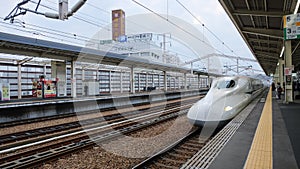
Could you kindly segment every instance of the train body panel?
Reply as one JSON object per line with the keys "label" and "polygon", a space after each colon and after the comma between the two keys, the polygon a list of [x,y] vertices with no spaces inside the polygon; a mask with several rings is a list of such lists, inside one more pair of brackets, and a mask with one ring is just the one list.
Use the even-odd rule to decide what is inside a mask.
{"label": "train body panel", "polygon": [[194,104],[190,109],[187,115],[188,118],[193,124],[203,126],[204,124],[213,123],[224,123],[230,120],[236,116],[241,110],[245,108],[256,95],[263,89],[263,85],[261,81],[256,79],[251,78],[246,76],[234,76],[230,77],[226,77],[216,78],[213,82],[211,87],[209,91],[205,97]]}

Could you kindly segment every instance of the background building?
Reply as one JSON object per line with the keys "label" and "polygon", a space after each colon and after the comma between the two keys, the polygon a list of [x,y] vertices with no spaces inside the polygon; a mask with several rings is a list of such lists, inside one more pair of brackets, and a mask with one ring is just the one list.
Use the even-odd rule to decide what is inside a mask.
{"label": "background building", "polygon": [[113,10],[112,13],[112,39],[115,40],[119,40],[117,39],[125,35],[125,12],[123,10],[119,9],[120,10]]}

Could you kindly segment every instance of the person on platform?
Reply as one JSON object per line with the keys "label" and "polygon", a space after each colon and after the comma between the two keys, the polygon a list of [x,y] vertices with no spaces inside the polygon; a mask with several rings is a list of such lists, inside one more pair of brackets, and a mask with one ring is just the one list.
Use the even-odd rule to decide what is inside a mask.
{"label": "person on platform", "polygon": [[275,91],[276,86],[275,88],[275,84],[276,83],[272,82],[272,91]]}
{"label": "person on platform", "polygon": [[278,99],[281,99],[282,88],[279,82],[277,85],[277,90],[276,88],[277,92],[277,95]]}

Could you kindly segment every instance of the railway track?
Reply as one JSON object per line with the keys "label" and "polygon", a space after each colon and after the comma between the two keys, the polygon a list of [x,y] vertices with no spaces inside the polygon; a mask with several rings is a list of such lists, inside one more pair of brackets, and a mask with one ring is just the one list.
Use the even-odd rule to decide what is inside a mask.
{"label": "railway track", "polygon": [[188,169],[193,168],[208,168],[209,166],[230,139],[238,129],[241,124],[242,124],[256,104],[263,94],[261,94],[257,99],[253,101],[241,112],[226,125],[222,128],[218,128],[213,132],[211,136],[200,135],[199,131],[200,129],[191,131],[188,135],[169,146],[133,167],[133,169],[157,169],[155,168],[164,169],[173,169],[184,168]]}
{"label": "railway track", "polygon": [[[80,112],[64,113],[50,116],[44,117],[28,118],[30,119],[12,121],[8,122],[1,122],[0,124],[0,128],[10,127],[27,124],[38,122],[46,121],[51,120],[59,119],[63,118],[74,117],[78,115],[78,114],[82,115],[87,114],[91,114],[95,112],[96,111],[83,111],[85,112]],[[137,107],[150,104],[149,102],[144,102],[140,103],[134,103],[130,105],[126,106],[126,105],[100,108],[97,111],[105,112],[106,111],[121,109],[128,107]],[[206,89],[199,95],[205,95],[207,91]],[[154,101],[150,103],[152,104],[162,102],[160,101]],[[168,101],[175,100],[177,99],[175,98],[169,98]],[[183,99],[190,97],[191,96],[185,96]],[[42,101],[38,100],[38,104],[40,102],[44,103]],[[61,99],[61,101],[66,101],[65,99]],[[56,101],[58,100],[60,99],[56,99]],[[49,102],[52,100],[48,101]],[[71,100],[66,100],[69,101]]]}
{"label": "railway track", "polygon": [[[64,118],[72,117],[76,117],[78,114],[83,115],[88,114],[92,114],[96,112],[102,112],[119,109],[126,108],[126,106],[121,107],[123,108],[117,107],[113,107],[101,108],[98,110],[82,112],[71,113],[67,113],[50,116],[44,117],[32,118],[23,120],[19,120],[10,122],[4,122],[0,123],[0,128],[8,127],[12,127],[20,125],[28,124],[38,122],[53,120]],[[136,107],[148,104],[146,103],[142,104],[134,104],[129,106],[131,106]]]}
{"label": "railway track", "polygon": [[[188,99],[186,100],[177,102],[177,101],[169,103],[165,105],[160,105],[149,109],[149,105],[147,106],[142,106],[135,111],[131,111],[125,112],[121,114],[120,113],[116,113],[100,116],[102,117],[88,119],[84,120],[73,122],[47,127],[40,128],[32,130],[8,134],[0,136],[0,151],[6,149],[24,144],[27,144],[31,142],[36,142],[45,139],[65,134],[82,130],[82,125],[86,128],[98,127],[105,124],[113,123],[119,121],[126,120],[126,118],[133,118],[141,115],[148,114],[165,109],[168,109],[180,106],[180,104],[188,104],[189,102],[193,102],[199,98],[200,97],[196,98]],[[53,134],[57,132],[59,134]]]}
{"label": "railway track", "polygon": [[[11,155],[9,155],[0,158],[0,168],[25,168],[30,166],[39,165],[43,160],[43,162],[51,160],[56,159],[67,154],[92,146],[97,142],[101,142],[116,137],[121,135],[119,134],[129,133],[154,124],[158,123],[186,114],[188,109],[192,104],[185,104],[182,106],[176,106],[167,110],[157,111],[159,112],[154,113],[136,117],[132,119],[127,119],[122,121],[118,121],[104,126],[100,126],[95,128],[90,128],[83,131],[79,131],[54,138],[43,140],[39,142],[31,143],[14,147],[0,151],[0,154],[12,152],[18,152]],[[40,145],[51,142],[54,140],[59,140],[63,138],[71,138],[66,140],[62,141],[58,144],[52,144],[44,146],[40,146]],[[97,135],[92,142],[84,133],[86,132]],[[29,150],[23,150],[23,148],[27,147],[33,147],[36,146],[36,147]],[[73,137],[76,135],[81,135],[78,137]],[[101,130],[99,135],[98,130]]]}
{"label": "railway track", "polygon": [[169,168],[177,169],[181,167],[182,165],[202,148],[203,148],[205,144],[209,141],[209,138],[202,138],[200,137],[200,133],[201,129],[199,128],[194,128],[189,134],[157,153],[133,167],[133,169],[143,169],[147,168],[148,169],[156,168],[163,169],[161,168],[171,169]]}

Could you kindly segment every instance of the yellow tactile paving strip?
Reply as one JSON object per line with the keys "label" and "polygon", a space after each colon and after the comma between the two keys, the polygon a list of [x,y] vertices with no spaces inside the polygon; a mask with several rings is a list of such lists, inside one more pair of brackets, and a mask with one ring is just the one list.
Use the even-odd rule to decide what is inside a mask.
{"label": "yellow tactile paving strip", "polygon": [[245,164],[244,169],[272,169],[273,162],[272,155],[272,93],[271,89],[270,89],[263,109],[253,141]]}

